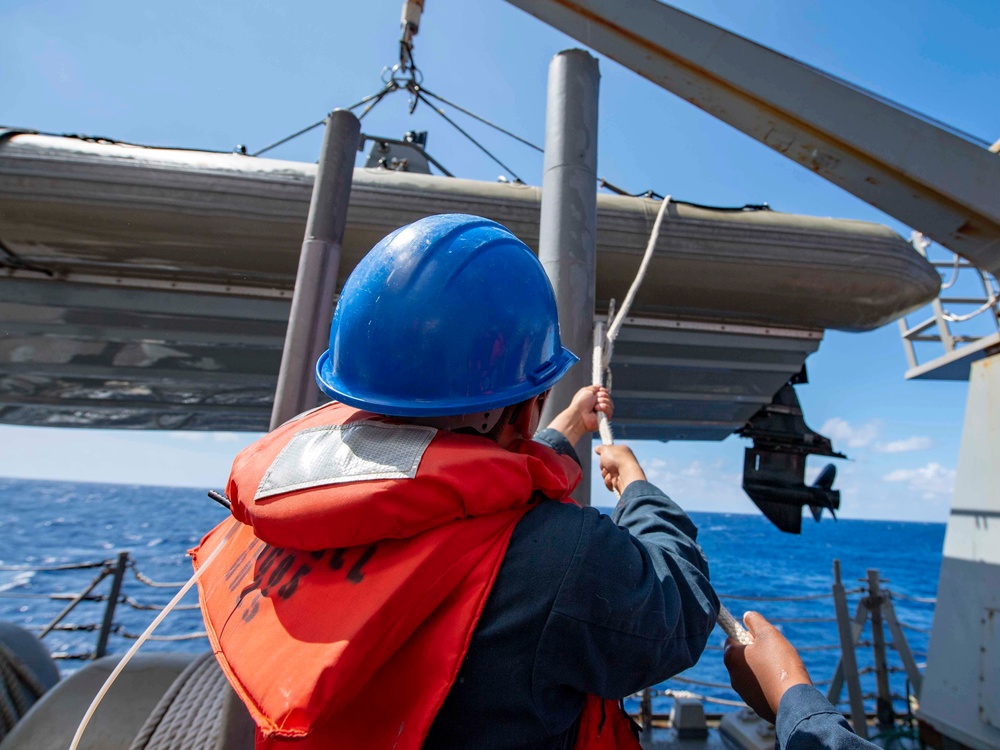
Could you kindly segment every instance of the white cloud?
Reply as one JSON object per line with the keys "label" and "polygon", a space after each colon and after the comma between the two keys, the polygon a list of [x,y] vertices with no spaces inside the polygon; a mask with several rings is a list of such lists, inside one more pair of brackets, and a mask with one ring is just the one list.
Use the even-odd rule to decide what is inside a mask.
{"label": "white cloud", "polygon": [[222,432],[200,431],[173,431],[165,433],[172,439],[175,440],[191,442],[204,442],[210,439],[215,443],[227,443],[250,442],[251,437],[243,437],[249,433]]}
{"label": "white cloud", "polygon": [[882,425],[881,420],[872,420],[859,426],[854,426],[839,417],[835,417],[826,421],[819,431],[823,435],[829,437],[834,444],[835,449],[842,446],[850,448],[860,448],[865,447],[873,443],[879,435]]}
{"label": "white cloud", "polygon": [[687,467],[681,470],[681,474],[686,477],[696,478],[702,476],[702,467],[700,461],[695,460]]}
{"label": "white cloud", "polygon": [[955,470],[947,468],[936,462],[931,462],[922,467],[911,469],[897,469],[882,477],[883,481],[906,483],[909,489],[920,494],[923,499],[929,500],[938,499],[942,496],[951,495],[954,489]]}
{"label": "white cloud", "polygon": [[874,449],[883,453],[899,453],[930,449],[934,446],[931,437],[921,436],[912,436],[906,439],[877,444]]}
{"label": "white cloud", "polygon": [[202,442],[206,440],[207,436],[205,432],[182,431],[175,431],[167,433],[170,439],[192,442]]}

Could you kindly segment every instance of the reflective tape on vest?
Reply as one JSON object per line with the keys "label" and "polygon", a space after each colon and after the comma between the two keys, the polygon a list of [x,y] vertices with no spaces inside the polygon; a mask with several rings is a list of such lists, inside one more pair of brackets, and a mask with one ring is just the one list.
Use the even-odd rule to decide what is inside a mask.
{"label": "reflective tape on vest", "polygon": [[330,425],[302,430],[294,435],[274,460],[261,481],[254,496],[257,500],[301,489],[359,481],[393,479],[411,479],[415,477],[421,460],[437,430],[431,427],[410,425],[392,425],[374,422],[358,422],[344,425]]}

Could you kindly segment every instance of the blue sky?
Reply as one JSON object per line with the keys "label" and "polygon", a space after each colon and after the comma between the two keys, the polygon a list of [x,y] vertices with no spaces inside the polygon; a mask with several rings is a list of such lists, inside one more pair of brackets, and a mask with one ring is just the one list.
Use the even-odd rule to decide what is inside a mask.
{"label": "blue sky", "polygon": [[[353,2],[149,2],[10,0],[0,5],[0,123],[56,132],[84,133],[159,145],[227,150],[243,143],[252,151],[378,89],[380,68],[395,61],[400,0]],[[987,140],[1000,137],[1000,79],[995,52],[1000,17],[988,2],[948,0],[726,0],[684,0],[676,6]],[[839,463],[844,517],[944,520],[950,500],[966,394],[965,383],[904,382],[905,359],[895,324],[867,334],[828,333],[819,351],[807,361],[811,383],[798,389],[809,425],[826,433],[853,460]],[[599,175],[634,192],[650,188],[688,200],[721,205],[766,202],[781,211],[881,222],[908,237],[911,230],[609,60],[601,59]],[[428,0],[415,52],[428,88],[540,144],[543,140],[546,74],[551,55],[578,44],[500,0]],[[0,473],[15,476],[221,487],[233,455],[255,436],[240,434],[143,433],[0,427],[4,461]],[[638,443],[633,446],[655,480],[690,510],[754,511],[739,487],[744,442],[732,437],[722,443]],[[501,171],[423,106],[410,116],[402,93],[382,103],[365,121],[365,132],[395,137],[410,129],[429,129],[428,151],[458,175],[492,181]],[[540,183],[541,159],[535,152],[468,125],[529,183]],[[274,151],[275,158],[314,160],[318,152],[318,131]]]}

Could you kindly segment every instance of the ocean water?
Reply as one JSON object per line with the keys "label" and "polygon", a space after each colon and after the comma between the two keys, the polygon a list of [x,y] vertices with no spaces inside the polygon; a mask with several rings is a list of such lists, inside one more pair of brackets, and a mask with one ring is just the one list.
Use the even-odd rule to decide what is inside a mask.
{"label": "ocean water", "polygon": [[[129,601],[119,606],[115,619],[118,630],[109,640],[109,652],[123,653],[157,613],[141,607],[166,604],[177,588],[149,587],[136,574],[160,583],[182,583],[192,574],[186,553],[211,528],[226,517],[227,511],[197,489],[24,480],[0,478],[0,619],[38,630],[52,620],[67,603],[46,595],[79,593],[93,580],[99,569],[52,571],[8,568],[35,568],[116,559],[120,551],[128,551],[135,565],[125,576],[121,592]],[[830,680],[839,658],[838,642],[831,591],[833,559],[840,559],[846,588],[856,589],[869,568],[877,569],[894,595],[894,604],[908,642],[919,663],[925,659],[934,605],[902,597],[933,598],[936,592],[945,525],[878,521],[804,522],[802,536],[781,534],[759,515],[691,513],[700,530],[699,540],[710,562],[713,582],[722,599],[738,618],[745,609],[755,609],[772,619],[801,651],[816,684]],[[720,650],[725,637],[718,629],[698,665],[659,688],[689,691],[709,697],[733,700]],[[174,639],[204,630],[193,591],[183,600],[184,609],[170,613],[155,635]],[[97,638],[94,630],[52,630],[43,641],[54,654],[71,656],[92,652]],[[84,602],[66,617],[63,624],[86,627],[101,620],[104,603]],[[206,650],[206,639],[149,641],[142,649],[150,651]],[[894,671],[889,680],[895,693],[905,695],[905,675]],[[64,658],[59,663],[64,675],[79,668],[85,661]],[[858,650],[859,667],[872,665],[871,648]],[[656,697],[653,710],[669,711],[670,698]],[[874,693],[874,675],[862,676],[863,692]],[[899,669],[898,655],[889,650],[890,668]],[[848,597],[852,616],[861,593]],[[110,577],[94,591],[107,594]],[[709,704],[708,710],[732,710],[725,706]],[[871,640],[867,627],[862,639]]]}

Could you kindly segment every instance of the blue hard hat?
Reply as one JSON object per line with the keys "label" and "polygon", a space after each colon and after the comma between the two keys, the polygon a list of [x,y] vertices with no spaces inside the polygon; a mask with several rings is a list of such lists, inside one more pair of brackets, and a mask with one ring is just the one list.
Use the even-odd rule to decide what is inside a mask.
{"label": "blue hard hat", "polygon": [[467,414],[518,403],[551,388],[579,358],[561,345],[554,294],[544,270],[530,249],[507,229],[493,221],[471,215],[449,214],[426,217],[385,236],[359,263],[344,284],[332,321],[329,348],[317,362],[316,375],[320,390],[336,400],[377,413],[398,416],[435,416]]}

